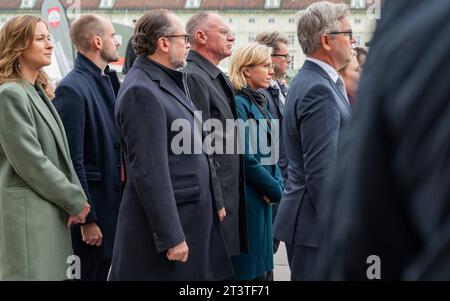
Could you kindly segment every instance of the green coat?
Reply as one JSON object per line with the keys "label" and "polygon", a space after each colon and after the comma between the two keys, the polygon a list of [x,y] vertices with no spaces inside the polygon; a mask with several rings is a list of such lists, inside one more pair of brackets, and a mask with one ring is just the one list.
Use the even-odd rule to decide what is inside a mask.
{"label": "green coat", "polygon": [[70,232],[66,225],[69,214],[77,215],[83,208],[86,197],[80,185],[70,159],[69,150],[63,126],[53,106],[48,99],[44,102],[31,84],[24,81],[0,84],[0,280],[66,280],[67,259],[72,253]]}

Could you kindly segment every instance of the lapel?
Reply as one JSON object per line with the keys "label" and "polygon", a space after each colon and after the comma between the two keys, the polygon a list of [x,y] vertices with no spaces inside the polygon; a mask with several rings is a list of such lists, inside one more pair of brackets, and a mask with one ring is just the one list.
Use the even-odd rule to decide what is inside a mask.
{"label": "lapel", "polygon": [[[166,92],[171,95],[187,109],[194,115],[194,108],[190,104],[188,100],[186,95],[184,95],[169,76],[151,61],[147,59],[142,57],[138,57],[135,62],[134,66],[144,71],[151,80],[159,83],[160,88]],[[182,84],[186,87],[185,83]]]}
{"label": "lapel", "polygon": [[340,102],[342,103],[349,113],[351,113],[351,108],[348,102],[345,97],[333,81],[325,70],[324,70],[318,65],[313,62],[306,60],[302,68],[305,69],[313,71],[318,73],[323,77],[328,80],[330,84],[333,88],[336,93],[339,97]]}
{"label": "lapel", "polygon": [[[257,121],[258,127],[260,129],[262,129],[270,135],[271,133],[271,126],[268,124],[264,127],[261,126],[260,120],[266,120],[265,116],[264,115],[261,111],[261,110],[255,102],[255,101],[248,96],[245,96],[248,100],[250,103],[250,110],[254,116],[256,121]],[[269,118],[271,117],[267,110],[266,109],[266,113],[267,113]],[[272,122],[272,121],[273,120],[269,121]]]}
{"label": "lapel", "polygon": [[[196,64],[204,73],[208,75],[212,82],[216,80],[216,84],[212,84],[213,89],[217,89],[217,83],[225,94],[225,97],[234,98],[234,90],[232,87],[231,83],[226,75],[222,73],[222,71],[216,66],[197,52],[194,50],[190,50],[188,56],[187,60],[194,64]],[[228,110],[228,114],[235,116],[237,115],[235,113],[228,103],[227,99],[220,100],[226,103],[225,109]],[[218,93],[221,95],[220,90]]]}
{"label": "lapel", "polygon": [[38,87],[41,90],[45,97],[45,102],[37,92],[33,86],[27,82],[20,81],[20,83],[27,93],[32,101],[33,104],[41,116],[45,121],[51,130],[58,146],[68,166],[70,166],[69,151],[68,145],[65,137],[65,133],[63,125],[56,110],[39,84]]}
{"label": "lapel", "polygon": [[[100,88],[99,91],[104,97],[100,98],[107,102],[107,106],[114,110],[115,101],[118,91],[120,87],[120,83],[115,72],[110,70],[108,65],[104,71],[105,75],[102,75],[102,70],[91,61],[87,57],[80,53],[79,52],[75,61],[75,71],[84,74],[88,74],[96,84],[95,87]],[[104,92],[107,95],[103,95]]]}

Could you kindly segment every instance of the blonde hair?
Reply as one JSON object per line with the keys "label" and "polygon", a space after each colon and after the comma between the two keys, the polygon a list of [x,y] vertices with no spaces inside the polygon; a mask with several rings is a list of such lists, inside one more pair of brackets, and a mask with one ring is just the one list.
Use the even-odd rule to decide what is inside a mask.
{"label": "blonde hair", "polygon": [[[44,20],[38,17],[26,15],[14,17],[5,24],[0,31],[0,85],[6,82],[17,81],[21,79],[19,60],[20,55],[30,47],[33,42],[35,33],[36,27],[39,22],[46,24]],[[40,70],[36,82],[40,84],[50,99],[54,96],[53,90],[46,73],[42,70]]]}
{"label": "blonde hair", "polygon": [[245,67],[255,66],[257,65],[264,64],[268,59],[271,60],[271,56],[272,50],[271,48],[256,42],[238,48],[231,57],[230,68],[230,79],[233,86],[236,90],[240,90],[247,87],[247,80],[244,71]]}

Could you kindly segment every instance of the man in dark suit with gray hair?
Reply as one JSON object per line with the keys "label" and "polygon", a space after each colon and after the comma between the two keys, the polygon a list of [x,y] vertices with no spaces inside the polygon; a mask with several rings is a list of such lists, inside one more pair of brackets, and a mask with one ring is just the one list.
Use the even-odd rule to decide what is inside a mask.
{"label": "man in dark suit with gray hair", "polygon": [[308,7],[300,16],[297,31],[299,42],[307,58],[302,68],[291,84],[286,104],[283,128],[283,138],[289,163],[288,178],[283,196],[274,223],[274,237],[286,243],[292,280],[310,280],[314,271],[314,265],[321,242],[323,232],[322,213],[328,202],[322,198],[325,185],[333,175],[337,154],[337,146],[341,130],[350,119],[351,111],[342,80],[337,72],[350,61],[354,40],[349,18],[349,9],[347,5],[327,2],[316,2]]}
{"label": "man in dark suit with gray hair", "polygon": [[[206,90],[201,81],[178,70],[185,65],[187,52],[190,47],[189,38],[180,19],[168,10],[152,10],[143,15],[137,22],[134,37],[134,47],[138,56],[126,78],[119,93],[115,114],[120,136],[124,148],[127,179],[119,215],[110,276],[110,280],[164,280],[168,281],[193,280],[223,280],[232,277],[232,267],[226,249],[217,212],[208,156],[203,152],[201,134],[195,130],[198,120],[189,87],[194,87],[198,90]],[[174,140],[185,133],[183,144],[190,145],[189,149],[180,151]],[[181,130],[171,130],[179,127],[181,121],[183,125]]]}

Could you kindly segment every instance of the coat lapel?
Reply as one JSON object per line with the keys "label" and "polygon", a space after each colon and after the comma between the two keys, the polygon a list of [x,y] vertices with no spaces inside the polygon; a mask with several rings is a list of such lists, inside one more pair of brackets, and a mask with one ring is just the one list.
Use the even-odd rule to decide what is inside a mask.
{"label": "coat lapel", "polygon": [[45,102],[37,92],[34,87],[30,84],[22,81],[21,84],[26,91],[32,101],[33,104],[36,108],[51,130],[55,139],[56,143],[60,149],[60,150],[69,167],[70,166],[69,151],[68,145],[65,137],[65,133],[63,125],[56,110],[51,103],[46,94],[45,94],[40,86],[37,87],[44,93]]}

